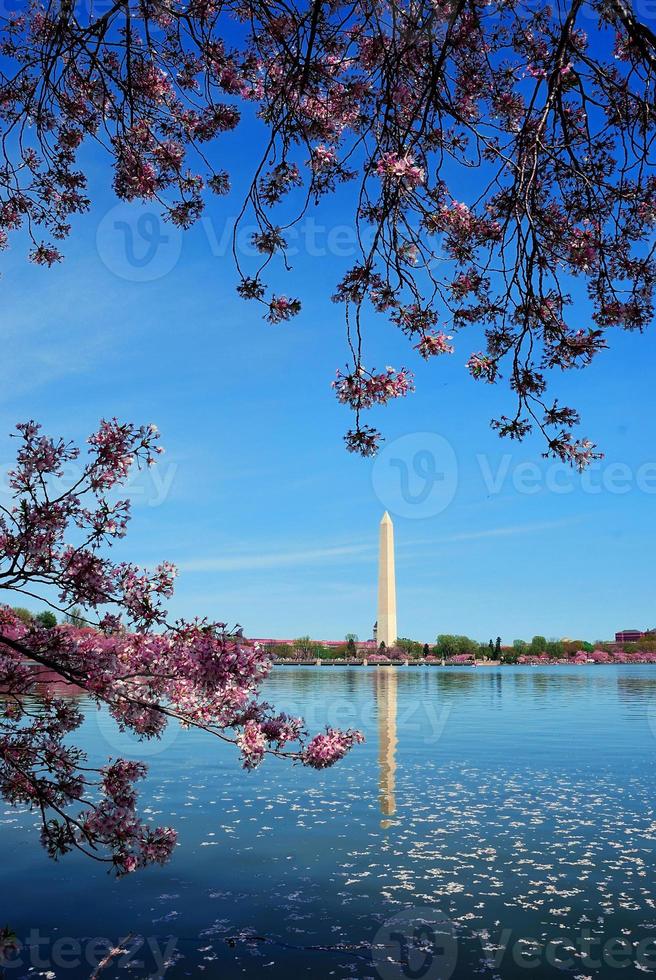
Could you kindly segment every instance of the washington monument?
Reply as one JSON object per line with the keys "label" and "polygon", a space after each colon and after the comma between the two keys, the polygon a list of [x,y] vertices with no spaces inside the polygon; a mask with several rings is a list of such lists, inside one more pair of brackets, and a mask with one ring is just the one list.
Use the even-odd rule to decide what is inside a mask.
{"label": "washington monument", "polygon": [[394,537],[393,525],[390,517],[386,510],[380,524],[380,536],[378,600],[377,639],[379,646],[383,641],[387,648],[394,647],[397,639],[396,597],[395,576]]}

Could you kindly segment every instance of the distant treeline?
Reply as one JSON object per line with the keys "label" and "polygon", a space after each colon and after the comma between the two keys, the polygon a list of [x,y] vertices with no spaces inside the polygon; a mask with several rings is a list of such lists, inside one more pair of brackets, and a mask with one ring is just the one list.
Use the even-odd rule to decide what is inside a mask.
{"label": "distant treeline", "polygon": [[298,638],[291,644],[273,644],[268,648],[274,656],[285,659],[348,659],[357,657],[383,655],[393,659],[417,659],[429,656],[447,659],[456,656],[468,655],[477,659],[493,659],[498,656],[501,646],[500,638],[487,644],[482,644],[465,636],[449,635],[439,635],[434,645],[402,637],[398,639],[394,647],[389,648],[383,643],[377,648],[370,644],[360,644],[356,634],[347,634],[343,644],[327,646],[306,636]]}
{"label": "distant treeline", "polygon": [[300,637],[291,644],[272,644],[269,649],[273,656],[284,659],[345,659],[384,655],[391,659],[418,659],[428,657],[448,660],[455,657],[461,658],[467,656],[478,661],[492,660],[515,664],[521,657],[547,656],[552,659],[566,659],[580,652],[590,653],[597,651],[615,652],[619,650],[628,653],[656,651],[656,639],[646,639],[638,643],[590,642],[582,640],[569,640],[549,639],[538,634],[530,640],[515,639],[511,645],[504,645],[499,636],[486,642],[475,640],[465,635],[449,634],[438,634],[434,645],[403,637],[399,638],[394,648],[387,648],[382,643],[378,649],[361,645],[356,634],[347,634],[343,644],[328,647],[308,636]]}
{"label": "distant treeline", "polygon": [[[24,607],[11,607],[13,614],[26,625],[34,624],[48,629],[53,628],[58,625],[58,620],[56,615],[50,609],[35,613]],[[73,607],[68,614],[63,617],[62,622],[68,624],[78,626],[83,626],[87,625],[80,609]]]}

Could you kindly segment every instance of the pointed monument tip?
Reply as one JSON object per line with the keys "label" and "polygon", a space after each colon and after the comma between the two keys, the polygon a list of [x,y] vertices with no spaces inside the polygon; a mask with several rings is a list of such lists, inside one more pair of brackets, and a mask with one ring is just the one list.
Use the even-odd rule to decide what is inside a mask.
{"label": "pointed monument tip", "polygon": [[392,522],[389,514],[386,510],[381,520],[381,524],[391,524]]}

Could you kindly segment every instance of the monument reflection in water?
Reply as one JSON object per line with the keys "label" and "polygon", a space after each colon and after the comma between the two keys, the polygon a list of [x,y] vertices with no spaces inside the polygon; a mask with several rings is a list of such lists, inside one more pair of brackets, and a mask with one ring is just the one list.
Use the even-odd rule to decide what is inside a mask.
{"label": "monument reflection in water", "polygon": [[384,829],[394,824],[393,817],[396,811],[395,785],[396,775],[397,725],[397,670],[391,666],[377,669],[375,676],[376,699],[378,716],[379,762],[379,800],[382,817],[381,826]]}

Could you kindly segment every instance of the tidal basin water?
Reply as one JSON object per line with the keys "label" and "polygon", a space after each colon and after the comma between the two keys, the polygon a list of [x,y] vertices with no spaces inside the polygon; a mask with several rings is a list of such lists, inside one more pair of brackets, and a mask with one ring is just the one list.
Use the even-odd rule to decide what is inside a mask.
{"label": "tidal basin water", "polygon": [[80,737],[95,762],[109,754],[146,758],[151,769],[142,789],[143,807],[153,820],[177,825],[180,843],[170,864],[116,881],[102,867],[75,854],[53,864],[39,847],[34,816],[3,806],[0,924],[10,924],[24,945],[4,976],[89,977],[108,945],[124,940],[127,951],[101,970],[100,977],[203,976],[214,978],[425,978],[616,977],[656,971],[656,768],[656,668],[650,666],[525,668],[296,668],[276,667],[264,688],[267,699],[284,710],[303,713],[312,729],[328,724],[362,728],[367,741],[334,769],[319,773],[271,759],[253,773],[242,772],[235,750],[202,733],[171,730],[160,744],[137,744],[90,704]]}

